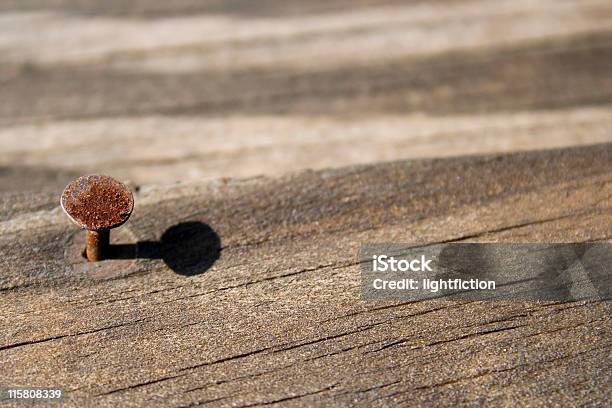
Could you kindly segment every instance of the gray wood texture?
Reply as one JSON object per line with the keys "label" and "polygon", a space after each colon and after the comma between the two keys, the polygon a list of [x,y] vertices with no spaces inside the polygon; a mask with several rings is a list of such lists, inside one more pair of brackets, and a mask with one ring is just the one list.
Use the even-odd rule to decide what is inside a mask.
{"label": "gray wood texture", "polygon": [[409,158],[436,157],[581,145],[612,141],[612,6],[608,0],[559,1],[555,0],[440,1],[250,1],[173,1],[19,0],[0,3],[0,192],[21,189],[58,189],[80,174],[103,173],[141,185],[280,174],[305,169],[318,169]]}
{"label": "gray wood texture", "polygon": [[[66,391],[62,407],[324,406],[480,406],[607,406],[612,392],[610,302],[477,302],[438,300],[408,303],[362,301],[356,255],[362,242],[433,242],[459,241],[536,242],[610,241],[612,232],[612,4],[606,0],[501,0],[497,1],[299,0],[133,0],[4,0],[0,10],[0,386],[60,387]],[[82,258],[84,237],[59,209],[59,194],[70,180],[85,173],[105,173],[132,184],[137,205],[129,223],[113,232],[113,259],[89,265]]]}
{"label": "gray wood texture", "polygon": [[612,235],[612,144],[589,147],[511,155],[400,162],[268,178],[144,188],[136,194],[136,208],[130,222],[115,235],[115,244],[126,243],[116,259],[88,265],[81,258],[83,239],[59,209],[55,194],[2,195],[5,218],[0,225],[2,330],[0,346],[0,383],[63,387],[67,392],[65,406],[193,406],[211,404],[232,406],[326,404],[381,406],[396,404],[517,404],[527,401],[533,406],[605,404],[610,392],[610,302],[539,303],[535,302],[461,302],[440,300],[406,303],[361,301],[357,251],[364,242],[443,242],[447,241],[560,242],[609,240]]}

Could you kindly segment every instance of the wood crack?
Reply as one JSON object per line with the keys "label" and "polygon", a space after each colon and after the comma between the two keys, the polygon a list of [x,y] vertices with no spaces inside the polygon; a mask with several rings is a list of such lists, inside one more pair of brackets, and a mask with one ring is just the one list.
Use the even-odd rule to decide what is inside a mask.
{"label": "wood crack", "polygon": [[31,345],[39,344],[61,339],[66,338],[96,333],[103,331],[121,327],[129,326],[138,323],[145,321],[147,318],[139,319],[133,321],[109,326],[92,330],[73,333],[71,334],[61,335],[35,340],[26,341],[7,345],[0,347],[0,351],[12,349],[17,347],[21,347]]}
{"label": "wood crack", "polygon": [[245,405],[241,405],[241,408],[245,408],[257,406],[263,406],[300,399],[305,397],[320,394],[332,390],[340,384],[338,381],[330,385],[312,392],[304,393],[286,397],[264,402],[259,402]]}

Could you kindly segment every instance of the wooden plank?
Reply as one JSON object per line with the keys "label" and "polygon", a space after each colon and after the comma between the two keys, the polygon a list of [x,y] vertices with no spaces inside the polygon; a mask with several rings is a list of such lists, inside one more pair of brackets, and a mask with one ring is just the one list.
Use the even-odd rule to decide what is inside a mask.
{"label": "wooden plank", "polygon": [[361,301],[356,254],[362,242],[439,242],[453,240],[512,242],[573,242],[609,240],[612,235],[612,143],[597,146],[506,155],[395,162],[267,178],[142,187],[136,195],[136,208],[130,222],[114,236],[123,245],[117,258],[92,266],[81,261],[82,238],[57,207],[58,194],[40,192],[0,194],[3,218],[0,224],[0,320],[0,384],[57,386],[66,389],[65,406],[139,406],[254,405],[353,404],[372,406],[434,404],[440,405],[473,404],[518,405],[527,397],[533,406],[605,404],[610,392],[610,302],[571,303],[426,301],[407,304]]}
{"label": "wooden plank", "polygon": [[[520,151],[611,142],[612,8],[609,1],[453,0],[433,3],[389,0],[275,1],[156,1],[10,0],[0,3],[0,328],[0,385],[64,387],[66,406],[336,405],[525,405],[543,406],[604,405],[610,394],[610,302],[477,302],[440,300],[405,303],[361,301],[356,253],[364,242],[444,242],[448,241],[555,242],[609,241],[612,236],[611,144],[520,154],[404,161],[417,158]],[[114,259],[93,265],[82,262],[83,237],[58,209],[59,192],[70,179],[88,172],[104,172],[133,183],[138,206],[130,223],[114,233]],[[334,167],[338,170],[291,172]]]}
{"label": "wooden plank", "polygon": [[345,119],[318,117],[266,118],[173,118],[165,117],[129,118],[55,123],[44,126],[30,125],[0,130],[0,139],[6,143],[0,153],[0,191],[45,190],[57,191],[79,175],[93,173],[109,174],[137,185],[212,180],[228,177],[276,176],[307,168],[318,169],[409,158],[435,157],[561,147],[610,141],[612,125],[612,107],[580,107],[571,110],[522,112],[511,114],[454,115],[432,118],[415,115],[402,118],[390,115]]}
{"label": "wooden plank", "polygon": [[525,150],[611,142],[612,48],[612,6],[605,0],[571,2],[518,0],[486,1],[402,2],[393,0],[281,2],[217,1],[45,1],[2,2],[0,6],[0,143],[0,191],[58,189],[78,174],[103,172],[140,185],[260,175],[278,175],[309,168],[318,169],[400,159]]}

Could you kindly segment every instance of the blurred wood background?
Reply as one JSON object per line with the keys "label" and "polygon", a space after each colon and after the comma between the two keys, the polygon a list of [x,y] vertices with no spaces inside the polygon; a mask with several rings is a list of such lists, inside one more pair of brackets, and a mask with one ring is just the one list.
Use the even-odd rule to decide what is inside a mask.
{"label": "blurred wood background", "polygon": [[105,173],[140,184],[279,174],[307,168],[323,168],[400,159],[571,146],[612,140],[612,4],[607,0],[561,1],[557,0],[441,1],[355,0],[310,1],[236,0],[121,1],[71,0],[7,0],[0,2],[0,190],[60,188],[73,176],[91,172]]}

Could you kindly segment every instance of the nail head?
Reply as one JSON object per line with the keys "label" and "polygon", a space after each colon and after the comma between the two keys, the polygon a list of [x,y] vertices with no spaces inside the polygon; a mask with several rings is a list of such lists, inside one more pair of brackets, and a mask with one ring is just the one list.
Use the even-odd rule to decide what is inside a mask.
{"label": "nail head", "polygon": [[78,178],[67,185],[61,197],[61,206],[71,220],[81,228],[94,231],[110,230],[124,224],[129,218],[133,210],[134,201],[132,192],[126,185],[108,176],[100,175],[87,175]]}

